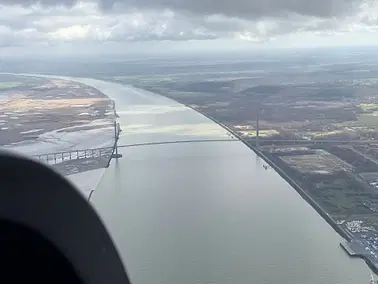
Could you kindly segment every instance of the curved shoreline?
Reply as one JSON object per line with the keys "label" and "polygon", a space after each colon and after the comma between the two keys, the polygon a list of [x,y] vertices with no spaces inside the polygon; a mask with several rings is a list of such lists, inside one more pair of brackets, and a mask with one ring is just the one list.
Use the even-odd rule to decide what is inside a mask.
{"label": "curved shoreline", "polygon": [[[104,100],[109,101],[109,105],[112,105],[108,108],[108,111],[114,112],[114,119],[112,116],[111,118],[107,117],[107,118],[112,124],[117,123],[117,119],[118,115],[116,111],[116,105],[114,99],[110,96],[97,88],[89,84],[84,83],[81,79],[85,78],[80,78],[68,77],[56,75],[33,74],[15,73],[0,73],[2,75],[10,75],[24,77],[39,78],[54,79],[63,80],[69,82],[75,83],[88,88],[92,88],[99,92],[104,99]],[[92,194],[96,189],[102,178],[105,172],[104,170],[102,173],[95,173],[100,176],[97,182],[97,178],[91,187],[90,191],[87,191],[87,185],[83,186],[81,181],[74,186],[84,193],[85,197],[89,200]],[[110,147],[112,147],[112,153],[114,153],[116,144],[120,131],[118,131],[117,135],[112,135],[112,138],[108,140]],[[108,159],[104,160],[104,167],[97,169],[104,169],[108,168],[113,157],[111,153]],[[65,178],[70,179],[71,176],[80,174],[92,171],[91,169],[86,171],[82,171],[78,173],[65,175]],[[119,124],[114,125],[120,130]],[[64,151],[58,151],[61,152],[66,152]]]}
{"label": "curved shoreline", "polygon": [[[338,225],[336,221],[300,186],[289,176],[268,157],[261,151],[255,147],[251,145],[239,134],[230,128],[226,125],[211,117],[205,113],[189,105],[184,105],[187,107],[195,111],[216,123],[228,131],[237,138],[244,144],[249,148],[254,151],[257,156],[260,157],[267,163],[286,181],[290,184],[303,199],[313,207],[322,218],[326,220],[329,225],[343,238],[348,242],[348,243],[356,239],[351,234]],[[351,255],[347,252],[350,257],[357,257],[363,259],[370,269],[378,276],[378,267],[373,263],[371,259],[364,255],[359,254]],[[345,249],[342,245],[342,243],[339,244]]]}
{"label": "curved shoreline", "polygon": [[[298,194],[310,204],[318,213],[338,234],[349,242],[355,238],[349,234],[349,233],[339,226],[336,222],[320,205],[291,178],[284,172],[272,161],[262,152],[258,149],[246,142],[243,137],[230,128],[226,125],[209,116],[201,111],[189,105],[183,104],[169,97],[165,96],[161,94],[155,94],[169,99],[187,107],[202,115],[223,128],[246,145],[249,148],[254,151],[256,155],[260,157],[267,163],[284,179],[296,190]],[[23,74],[13,74],[16,75],[33,76],[38,77],[38,76],[42,77],[57,78],[65,80],[69,80],[81,83],[79,79],[86,79],[84,78],[75,78],[60,76],[49,75]],[[353,257],[359,257],[364,260],[371,269],[378,275],[378,272],[377,268],[370,259],[363,255],[357,255],[357,254]],[[104,93],[111,101],[112,99],[110,96]],[[92,87],[98,89],[88,84],[84,84]]]}

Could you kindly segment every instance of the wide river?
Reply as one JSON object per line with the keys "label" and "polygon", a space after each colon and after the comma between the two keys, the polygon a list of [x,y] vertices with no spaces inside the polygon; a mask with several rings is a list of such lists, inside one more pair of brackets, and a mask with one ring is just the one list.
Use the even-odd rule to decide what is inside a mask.
{"label": "wide river", "polygon": [[[132,147],[120,149],[123,158],[113,161],[90,200],[105,222],[120,252],[133,284],[250,284],[276,283],[299,284],[346,284],[369,283],[369,269],[362,260],[349,258],[339,245],[341,238],[276,172],[262,168],[264,162],[239,141],[229,142],[205,142]],[[120,123],[123,131],[118,144],[127,144],[143,142],[228,138],[226,131],[192,110],[161,96],[122,85],[90,79],[74,79],[100,90],[115,100]]]}

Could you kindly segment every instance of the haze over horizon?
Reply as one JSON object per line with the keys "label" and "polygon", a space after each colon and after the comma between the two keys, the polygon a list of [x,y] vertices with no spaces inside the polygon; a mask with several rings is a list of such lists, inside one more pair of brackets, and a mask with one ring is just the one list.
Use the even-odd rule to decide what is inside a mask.
{"label": "haze over horizon", "polygon": [[173,0],[158,1],[146,0],[0,0],[0,51],[2,56],[14,56],[50,54],[87,54],[91,55],[102,54],[121,54],[133,52],[146,53],[163,52],[167,53],[185,51],[215,51],[250,50],[285,48],[378,45],[378,2],[374,0],[323,0],[315,1],[273,0],[261,1],[233,0],[193,0],[189,1]]}

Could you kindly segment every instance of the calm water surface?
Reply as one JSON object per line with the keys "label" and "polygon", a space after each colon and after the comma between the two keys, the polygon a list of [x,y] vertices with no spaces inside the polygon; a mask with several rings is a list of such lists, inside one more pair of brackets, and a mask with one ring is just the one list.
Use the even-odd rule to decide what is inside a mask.
{"label": "calm water surface", "polygon": [[[112,162],[92,198],[92,202],[110,230],[124,261],[133,284],[205,284],[283,283],[292,284],[339,283],[345,284],[368,283],[368,268],[362,260],[349,258],[339,246],[340,237],[274,170],[266,170],[261,166],[265,163],[240,142],[207,142],[198,143],[135,147],[122,149],[123,158]],[[115,100],[123,131],[119,143],[126,144],[143,142],[224,138],[228,137],[224,130],[200,115],[170,100],[148,92],[117,84],[89,79],[80,79],[80,81],[98,88]]]}

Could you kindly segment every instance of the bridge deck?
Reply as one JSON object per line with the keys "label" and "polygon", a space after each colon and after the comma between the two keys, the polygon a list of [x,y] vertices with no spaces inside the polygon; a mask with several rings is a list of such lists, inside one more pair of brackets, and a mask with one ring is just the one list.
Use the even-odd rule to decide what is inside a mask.
{"label": "bridge deck", "polygon": [[120,145],[116,145],[116,147],[111,147],[96,148],[76,150],[60,152],[56,152],[38,155],[33,156],[41,161],[51,165],[61,163],[66,161],[82,159],[104,158],[108,158],[110,159],[115,149],[116,148],[121,148],[142,146],[157,145],[169,144],[190,143],[216,142],[221,142],[239,141],[236,139],[217,139],[207,140],[204,139],[200,140],[189,140],[167,141],[152,142]]}
{"label": "bridge deck", "polygon": [[[39,155],[35,155],[34,157],[46,163],[50,164],[54,164],[61,163],[65,161],[81,159],[100,158],[110,158],[116,148],[114,147],[93,148],[50,153]],[[268,143],[283,143],[306,144],[325,144],[323,143],[338,144],[352,143],[359,144],[374,143],[374,141],[365,140],[365,141],[358,140],[354,141],[338,140],[277,140],[265,139],[260,141],[262,147]],[[236,138],[228,138],[226,139],[209,139],[189,140],[167,141],[162,141],[142,143],[129,144],[121,145],[116,145],[117,148],[135,147],[139,146],[160,145],[168,144],[189,143],[217,142],[240,141]],[[253,143],[253,138],[247,142]]]}

